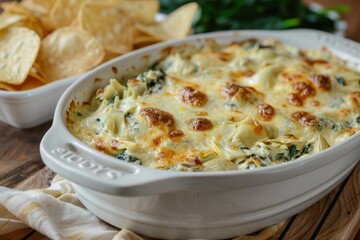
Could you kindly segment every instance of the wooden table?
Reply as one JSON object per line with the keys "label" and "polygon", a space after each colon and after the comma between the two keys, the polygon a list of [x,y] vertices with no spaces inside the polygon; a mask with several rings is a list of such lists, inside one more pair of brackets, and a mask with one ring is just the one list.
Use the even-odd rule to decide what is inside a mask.
{"label": "wooden table", "polygon": [[[287,220],[280,230],[271,238],[274,240],[313,239],[320,240],[341,239],[345,240],[360,239],[360,232],[358,232],[360,224],[360,162],[350,176],[345,180],[334,190],[321,200],[309,208]],[[42,137],[52,123],[47,123],[35,128],[26,130],[21,130],[10,127],[0,122],[0,185],[13,188],[22,189],[44,188],[48,186],[54,174],[47,168],[46,168],[41,160],[39,152],[39,144]],[[34,230],[30,230],[22,235],[17,239],[48,239]]]}

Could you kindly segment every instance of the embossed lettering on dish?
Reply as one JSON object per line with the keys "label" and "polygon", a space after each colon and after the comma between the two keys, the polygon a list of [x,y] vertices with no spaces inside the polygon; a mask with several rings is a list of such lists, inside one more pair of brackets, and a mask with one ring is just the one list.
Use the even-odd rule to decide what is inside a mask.
{"label": "embossed lettering on dish", "polygon": [[93,174],[111,179],[115,179],[122,174],[116,173],[113,171],[99,164],[90,161],[85,158],[78,155],[66,149],[60,147],[51,151],[51,153],[60,157],[60,159],[64,159],[65,161],[69,163],[74,164],[74,166],[89,172]]}

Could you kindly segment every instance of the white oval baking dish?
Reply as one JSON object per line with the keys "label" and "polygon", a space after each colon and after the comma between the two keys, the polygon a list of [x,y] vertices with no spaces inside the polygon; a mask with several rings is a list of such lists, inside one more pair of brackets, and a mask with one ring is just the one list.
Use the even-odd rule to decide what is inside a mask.
{"label": "white oval baking dish", "polygon": [[[275,38],[285,43],[304,48],[315,48],[326,47],[339,56],[346,59],[358,68],[360,61],[360,48],[359,44],[330,34],[312,30],[290,30],[286,31],[234,31],[196,35],[182,40],[162,43],[139,50],[113,60],[95,69],[84,76],[64,93],[56,108],[53,125],[43,138],[40,147],[41,156],[46,165],[74,183],[79,198],[87,208],[99,217],[115,226],[128,228],[138,233],[153,237],[169,239],[186,239],[190,238],[219,239],[250,233],[283,220],[310,206],[327,194],[350,173],[360,157],[360,132],[341,143],[312,156],[279,165],[244,171],[214,172],[177,172],[152,169],[120,161],[93,149],[75,138],[66,128],[66,112],[71,101],[75,99],[80,102],[87,100],[95,89],[108,83],[108,78],[123,76],[141,69],[160,59],[167,48],[185,44],[201,46],[206,39],[213,39],[221,43],[228,43],[249,38],[256,38],[260,39]],[[114,67],[119,70],[115,75]]]}
{"label": "white oval baking dish", "polygon": [[37,88],[29,90],[12,92],[0,90],[0,121],[17,128],[30,128],[41,124],[49,120],[53,117],[56,105],[62,94],[79,76],[75,76],[53,82]]}

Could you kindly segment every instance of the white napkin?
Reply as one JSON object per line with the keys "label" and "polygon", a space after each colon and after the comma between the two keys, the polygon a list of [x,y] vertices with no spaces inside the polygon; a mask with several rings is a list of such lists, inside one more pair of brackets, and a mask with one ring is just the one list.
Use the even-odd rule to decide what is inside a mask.
{"label": "white napkin", "polygon": [[[49,189],[21,191],[0,187],[0,239],[14,239],[23,230],[27,230],[31,227],[51,239],[80,239],[123,240],[140,240],[144,239],[134,233],[126,229],[120,230],[106,223],[99,219],[85,208],[78,199],[70,182],[56,175]],[[274,235],[283,223],[279,223],[264,230],[254,235],[237,237],[236,240],[254,240],[267,239]]]}

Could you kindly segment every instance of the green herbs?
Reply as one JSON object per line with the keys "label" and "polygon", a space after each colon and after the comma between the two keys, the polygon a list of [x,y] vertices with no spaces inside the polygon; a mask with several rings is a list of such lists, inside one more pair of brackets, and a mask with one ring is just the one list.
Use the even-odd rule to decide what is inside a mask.
{"label": "green herbs", "polygon": [[320,132],[321,131],[327,127],[328,126],[334,123],[328,119],[321,117],[319,117],[317,123],[317,128]]}
{"label": "green herbs", "polygon": [[289,159],[291,159],[296,155],[297,151],[296,145],[290,145],[288,149],[288,155]]}
{"label": "green herbs", "polygon": [[160,91],[165,82],[165,78],[166,76],[163,70],[159,69],[161,70],[148,70],[141,74],[136,77],[138,79],[146,83],[147,89],[147,93],[149,94],[154,93]]}
{"label": "green herbs", "polygon": [[[193,29],[195,33],[217,31],[235,29],[280,29],[303,28],[312,28],[332,32],[336,31],[336,23],[340,20],[329,17],[331,12],[344,13],[349,11],[349,7],[345,5],[340,5],[331,7],[316,11],[311,10],[309,6],[305,4],[300,0],[223,0],[219,1],[211,0],[195,0],[199,5],[199,9],[195,17],[193,24]],[[178,7],[189,2],[195,2],[192,0],[160,0],[161,4],[161,11],[165,13],[169,13]]]}
{"label": "green herbs", "polygon": [[192,172],[197,172],[202,170],[202,166],[199,166],[195,164],[191,163],[178,163],[174,165],[169,169],[175,171]]}
{"label": "green herbs", "polygon": [[275,159],[277,160],[281,160],[284,159],[285,155],[284,153],[279,153],[275,155]]}
{"label": "green herbs", "polygon": [[111,97],[108,101],[108,105],[113,104],[114,104],[114,103],[116,96]]}
{"label": "green herbs", "polygon": [[349,122],[345,121],[346,122],[336,123],[331,127],[332,130],[336,132],[341,131],[345,129],[347,129],[351,128],[351,124]]}
{"label": "green herbs", "polygon": [[240,149],[245,150],[251,150],[246,146],[240,146]]}
{"label": "green herbs", "polygon": [[345,80],[343,77],[336,77],[337,82],[341,85],[344,86],[346,85]]}
{"label": "green herbs", "polygon": [[231,110],[236,109],[238,108],[235,102],[230,100],[226,100],[225,103],[225,108]]}
{"label": "green herbs", "polygon": [[308,143],[308,145],[307,143],[301,152],[301,155],[307,154],[311,151],[312,145],[312,143]]}
{"label": "green herbs", "polygon": [[122,152],[114,156],[116,158],[123,161],[133,163],[140,165],[142,164],[140,159],[138,159],[138,158],[131,155],[126,151],[126,150],[125,148]]}

